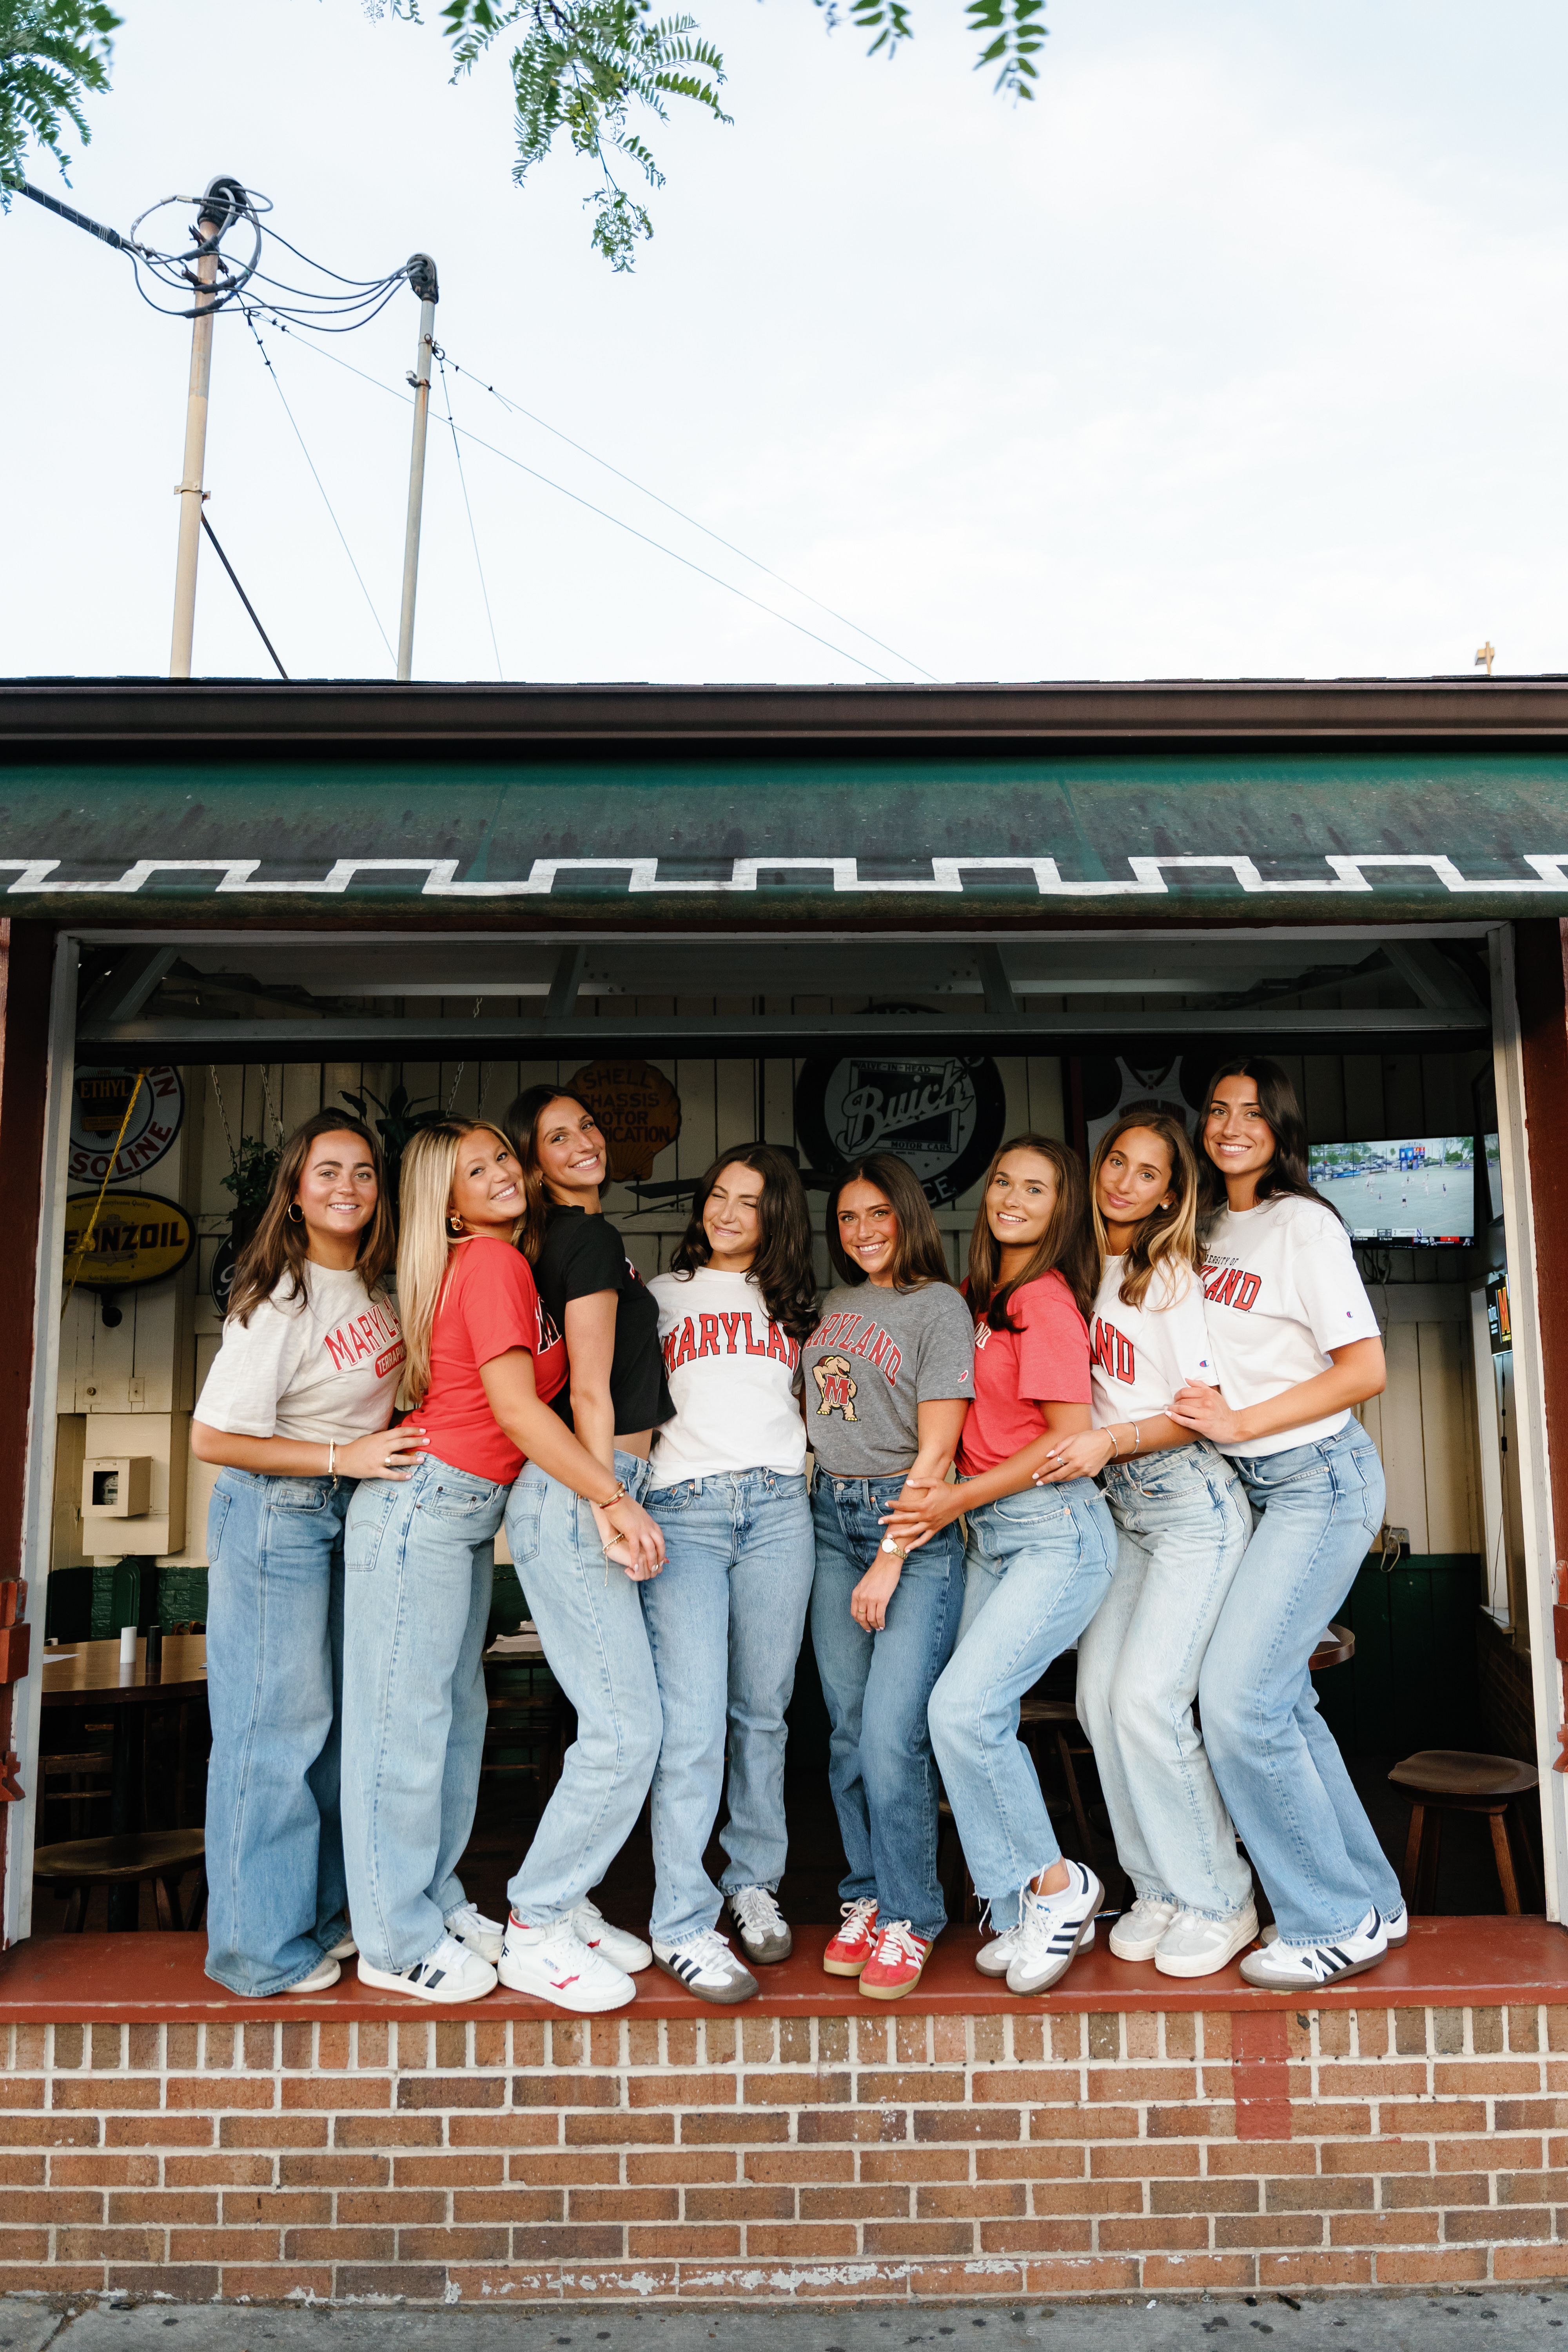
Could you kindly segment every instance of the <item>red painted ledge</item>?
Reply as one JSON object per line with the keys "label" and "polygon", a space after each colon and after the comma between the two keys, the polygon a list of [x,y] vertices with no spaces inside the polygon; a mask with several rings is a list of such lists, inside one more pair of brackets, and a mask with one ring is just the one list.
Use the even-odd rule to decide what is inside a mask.
{"label": "red painted ledge", "polygon": [[[803,1927],[789,1962],[761,1971],[762,1992],[742,2013],[788,2016],[909,2013],[960,2014],[1218,2010],[1247,2012],[1300,2009],[1568,2003],[1568,1933],[1538,1915],[1416,1919],[1405,1947],[1374,1969],[1310,1997],[1259,1991],[1243,1983],[1237,1965],[1197,1981],[1164,1978],[1150,1963],[1121,1964],[1100,1941],[1047,1996],[1020,1997],[974,1971],[975,1929],[952,1929],[941,1941],[916,1992],[899,2004],[872,2001],[849,1980],[826,1978],[819,1964],[828,1928]],[[561,2011],[500,1989],[484,2001],[448,2009],[363,1988],[349,1963],[339,1983],[323,1993],[261,2001],[237,1999],[204,1975],[205,1935],[146,1933],[39,1937],[0,1957],[0,2022],[167,2022],[277,2018],[344,2021],[423,2014],[559,2018]],[[714,2012],[654,1969],[639,1978],[637,2002],[622,2015],[689,2019]]]}

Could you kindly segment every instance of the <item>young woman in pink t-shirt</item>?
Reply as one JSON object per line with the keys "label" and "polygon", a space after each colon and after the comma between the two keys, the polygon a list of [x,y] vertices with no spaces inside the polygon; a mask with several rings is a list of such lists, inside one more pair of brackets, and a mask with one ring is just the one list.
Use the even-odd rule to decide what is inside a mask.
{"label": "young woman in pink t-shirt", "polygon": [[1097,1272],[1084,1172],[1077,1156],[1054,1139],[1025,1134],[1004,1145],[993,1161],[972,1240],[966,1292],[975,1326],[974,1395],[957,1459],[959,1484],[907,1488],[889,1524],[895,1542],[916,1544],[963,1515],[967,1521],[965,1598],[957,1646],[930,1698],[930,1736],[976,1889],[1002,1932],[978,1956],[983,1973],[1005,1976],[1013,1992],[1041,1992],[1056,1982],[1091,1937],[1103,1891],[1094,1873],[1060,1856],[1029,1755],[1017,1738],[1021,1697],[1088,1624],[1109,1590],[1117,1548],[1110,1511],[1091,1479],[1080,1476],[1045,1491],[1031,1483],[1068,1437],[1090,1426],[1089,1325]]}

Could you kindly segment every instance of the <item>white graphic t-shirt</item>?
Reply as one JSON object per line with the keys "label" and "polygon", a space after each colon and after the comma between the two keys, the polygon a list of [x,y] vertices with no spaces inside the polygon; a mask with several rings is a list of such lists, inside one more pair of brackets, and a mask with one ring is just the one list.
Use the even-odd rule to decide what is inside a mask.
{"label": "white graphic t-shirt", "polygon": [[655,1276],[647,1286],[658,1307],[658,1337],[676,1417],[658,1428],[652,1457],[653,1492],[688,1479],[762,1467],[787,1476],[804,1473],[806,1443],[798,1402],[791,1391],[800,1344],[770,1319],[762,1292],[749,1276],[707,1266],[686,1277],[672,1272]]}
{"label": "white graphic t-shirt", "polygon": [[255,1307],[246,1326],[231,1318],[195,1409],[195,1419],[227,1433],[343,1444],[387,1427],[405,1360],[405,1346],[394,1308],[384,1293],[371,1297],[357,1269],[338,1270],[306,1263],[304,1297],[289,1301],[290,1275],[282,1276],[270,1298]]}
{"label": "white graphic t-shirt", "polygon": [[[1227,1404],[1237,1412],[1261,1403],[1331,1368],[1330,1349],[1382,1334],[1355,1264],[1347,1231],[1332,1211],[1319,1201],[1282,1194],[1246,1212],[1223,1211],[1209,1230],[1203,1277],[1207,1324],[1219,1384]],[[1339,1433],[1352,1418],[1348,1409],[1266,1437],[1220,1445],[1226,1453],[1267,1456]]]}
{"label": "white graphic t-shirt", "polygon": [[1203,1292],[1196,1273],[1189,1269],[1173,1269],[1180,1286],[1173,1297],[1161,1268],[1156,1267],[1140,1307],[1129,1306],[1119,1296],[1126,1264],[1123,1256],[1108,1256],[1090,1320],[1091,1418],[1094,1427],[1152,1419],[1165,1412],[1177,1390],[1187,1381],[1217,1386],[1205,1318]]}

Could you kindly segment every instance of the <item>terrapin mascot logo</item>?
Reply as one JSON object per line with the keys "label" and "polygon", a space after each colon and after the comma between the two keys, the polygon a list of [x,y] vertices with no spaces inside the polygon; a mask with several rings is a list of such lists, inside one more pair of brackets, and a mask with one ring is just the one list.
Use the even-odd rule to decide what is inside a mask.
{"label": "terrapin mascot logo", "polygon": [[847,1423],[857,1421],[854,1402],[858,1390],[847,1360],[838,1355],[821,1359],[814,1368],[813,1377],[819,1391],[818,1418],[829,1416],[836,1411],[841,1411]]}

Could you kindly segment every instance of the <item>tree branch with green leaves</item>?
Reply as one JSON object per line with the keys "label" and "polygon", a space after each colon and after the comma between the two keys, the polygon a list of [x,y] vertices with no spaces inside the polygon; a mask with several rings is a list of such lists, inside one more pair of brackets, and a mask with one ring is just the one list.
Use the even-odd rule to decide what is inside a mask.
{"label": "tree branch with green leaves", "polygon": [[84,107],[87,96],[108,90],[113,35],[122,21],[100,0],[0,0],[0,209],[8,209],[12,194],[22,181],[24,159],[29,143],[48,151],[68,181],[70,158],[62,146],[62,136],[71,132],[85,145],[91,138]]}

